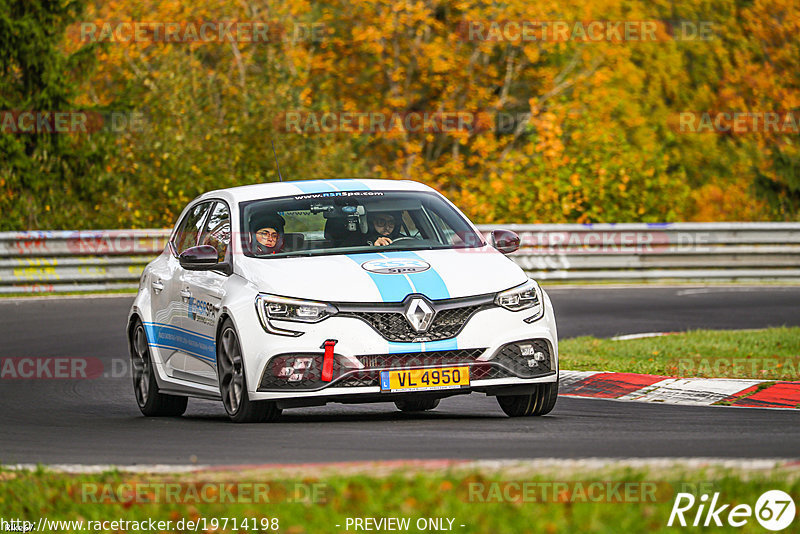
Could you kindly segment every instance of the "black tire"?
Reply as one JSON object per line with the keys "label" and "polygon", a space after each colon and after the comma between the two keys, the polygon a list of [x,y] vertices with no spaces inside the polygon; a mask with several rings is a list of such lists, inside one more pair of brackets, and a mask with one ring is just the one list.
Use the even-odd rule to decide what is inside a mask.
{"label": "black tire", "polygon": [[435,409],[439,405],[440,399],[414,399],[412,400],[401,400],[395,402],[397,409],[403,412],[421,412]]}
{"label": "black tire", "polygon": [[525,395],[497,396],[497,401],[501,408],[509,417],[538,416],[544,415],[552,411],[557,401],[558,389],[558,382],[546,383],[536,385],[536,389],[533,394]]}
{"label": "black tire", "polygon": [[277,420],[281,413],[275,402],[267,401],[250,401],[248,393],[246,376],[241,348],[238,339],[238,335],[231,320],[227,318],[222,325],[217,345],[217,365],[220,393],[226,412],[232,421],[238,423],[256,423]]}
{"label": "black tire", "polygon": [[141,321],[137,318],[130,332],[130,353],[131,357],[134,393],[139,408],[143,415],[150,417],[174,417],[181,416],[187,409],[188,397],[163,394],[159,392],[155,375],[156,371],[153,364],[144,328]]}

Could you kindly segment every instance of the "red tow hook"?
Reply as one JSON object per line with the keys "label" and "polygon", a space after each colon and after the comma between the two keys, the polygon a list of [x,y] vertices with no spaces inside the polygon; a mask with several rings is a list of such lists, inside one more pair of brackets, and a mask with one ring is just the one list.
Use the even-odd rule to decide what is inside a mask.
{"label": "red tow hook", "polygon": [[323,344],[321,348],[324,348],[323,366],[322,367],[321,380],[327,382],[332,381],[333,377],[334,355],[334,348],[338,340],[326,340]]}

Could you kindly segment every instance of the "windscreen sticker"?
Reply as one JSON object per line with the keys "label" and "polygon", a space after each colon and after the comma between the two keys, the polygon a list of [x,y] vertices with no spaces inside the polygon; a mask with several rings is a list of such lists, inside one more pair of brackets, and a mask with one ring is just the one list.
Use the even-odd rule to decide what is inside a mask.
{"label": "windscreen sticker", "polygon": [[360,181],[351,179],[336,179],[334,180],[314,180],[293,182],[293,184],[304,193],[324,193],[356,191],[369,191],[370,188]]}
{"label": "windscreen sticker", "polygon": [[377,191],[337,191],[333,192],[320,192],[294,196],[294,200],[310,200],[334,197],[346,197],[369,196],[367,197],[383,196],[385,192]]}

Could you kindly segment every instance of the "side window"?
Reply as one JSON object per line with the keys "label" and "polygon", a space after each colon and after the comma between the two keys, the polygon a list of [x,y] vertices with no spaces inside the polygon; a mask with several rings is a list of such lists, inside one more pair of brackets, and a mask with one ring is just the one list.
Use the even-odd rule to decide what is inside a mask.
{"label": "side window", "polygon": [[177,254],[180,254],[187,249],[196,245],[198,236],[205,216],[211,206],[211,202],[206,202],[197,205],[190,210],[181,222],[172,242]]}
{"label": "side window", "polygon": [[219,262],[223,262],[230,242],[231,232],[230,214],[226,205],[222,202],[217,202],[211,212],[201,236],[199,243],[201,245],[210,245],[216,248]]}

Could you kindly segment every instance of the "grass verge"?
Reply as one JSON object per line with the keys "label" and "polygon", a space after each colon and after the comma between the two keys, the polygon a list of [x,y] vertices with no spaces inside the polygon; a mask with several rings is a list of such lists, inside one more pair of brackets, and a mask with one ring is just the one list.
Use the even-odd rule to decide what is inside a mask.
{"label": "grass verge", "polygon": [[[95,475],[74,475],[44,471],[1,471],[0,517],[24,519],[37,525],[40,517],[84,523],[120,519],[131,521],[171,521],[167,532],[195,531],[186,527],[186,521],[201,522],[199,532],[251,532],[251,526],[276,525],[279,531],[294,534],[356,531],[347,518],[407,518],[410,525],[406,532],[430,531],[417,526],[418,519],[438,519],[452,531],[465,533],[576,532],[614,533],[674,531],[667,524],[677,492],[686,492],[698,497],[719,492],[719,503],[755,505],[760,495],[768,490],[779,489],[800,498],[800,476],[796,464],[757,471],[727,467],[610,467],[598,469],[547,470],[518,468],[511,471],[464,469],[394,471],[385,475],[351,474],[295,475],[209,472],[184,475],[152,475],[111,472]],[[764,532],[753,516],[743,528],[714,529],[718,532]],[[268,485],[268,491],[255,498],[255,484]],[[689,522],[693,521],[697,505],[686,516]],[[137,532],[129,525],[116,531]],[[65,531],[82,531],[74,524]],[[243,519],[247,519],[248,529],[240,528]],[[176,528],[181,519],[185,528]]]}
{"label": "grass verge", "polygon": [[560,368],[572,370],[595,370],[689,377],[753,378],[768,380],[800,380],[800,328],[781,327],[758,330],[698,330],[656,337],[627,340],[600,339],[592,337],[582,337],[562,340],[559,344]]}

